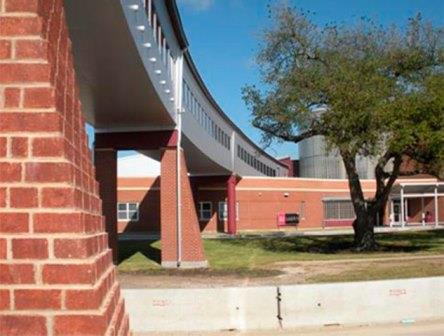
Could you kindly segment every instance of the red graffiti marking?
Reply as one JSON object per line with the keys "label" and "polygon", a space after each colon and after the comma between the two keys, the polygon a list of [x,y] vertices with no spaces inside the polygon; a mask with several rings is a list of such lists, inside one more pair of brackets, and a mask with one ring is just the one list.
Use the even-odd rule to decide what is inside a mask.
{"label": "red graffiti marking", "polygon": [[405,295],[407,294],[407,290],[405,289],[390,289],[389,291],[389,295],[392,296],[398,296]]}
{"label": "red graffiti marking", "polygon": [[169,305],[170,304],[169,300],[161,299],[153,299],[152,304],[155,307],[164,307]]}

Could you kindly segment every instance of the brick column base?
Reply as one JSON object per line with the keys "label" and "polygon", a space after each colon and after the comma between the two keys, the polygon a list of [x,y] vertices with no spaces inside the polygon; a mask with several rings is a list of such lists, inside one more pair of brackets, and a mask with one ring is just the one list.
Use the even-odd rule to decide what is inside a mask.
{"label": "brick column base", "polygon": [[85,126],[77,89],[72,55],[62,0],[1,0],[0,5],[0,271],[0,335],[60,336],[89,336],[110,335],[127,336],[129,332],[128,321],[107,242],[97,184],[86,137]]}
{"label": "brick column base", "polygon": [[161,161],[160,195],[161,203],[161,263],[163,267],[170,268],[182,267],[183,268],[200,268],[207,267],[204,252],[194,200],[191,187],[185,158],[183,152],[181,154],[181,192],[182,204],[181,208],[182,218],[182,233],[180,241],[182,253],[180,263],[178,256],[177,206],[177,195],[176,191],[177,183],[177,171],[176,167],[177,159],[177,151],[176,147],[169,147],[163,150]]}

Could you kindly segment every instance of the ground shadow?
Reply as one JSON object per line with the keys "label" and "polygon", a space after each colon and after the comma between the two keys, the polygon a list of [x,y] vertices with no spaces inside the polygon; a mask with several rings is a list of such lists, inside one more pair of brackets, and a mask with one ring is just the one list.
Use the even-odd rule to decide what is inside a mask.
{"label": "ground shadow", "polygon": [[[224,244],[241,246],[248,245],[260,248],[266,251],[281,253],[304,253],[333,254],[348,253],[353,251],[353,236],[347,235],[342,236],[301,236],[285,237],[257,238],[247,237],[239,239],[233,239],[221,240]],[[434,231],[429,231],[406,233],[386,234],[377,234],[377,240],[380,246],[376,252],[405,253],[424,252],[432,251],[440,246],[444,243],[444,230],[438,230]]]}
{"label": "ground shadow", "polygon": [[157,243],[157,240],[133,240],[129,241],[119,241],[119,253],[118,264],[119,264],[135,255],[135,254],[140,253],[144,255],[148,259],[158,264],[162,263],[161,262],[161,250],[157,246],[153,246]]}

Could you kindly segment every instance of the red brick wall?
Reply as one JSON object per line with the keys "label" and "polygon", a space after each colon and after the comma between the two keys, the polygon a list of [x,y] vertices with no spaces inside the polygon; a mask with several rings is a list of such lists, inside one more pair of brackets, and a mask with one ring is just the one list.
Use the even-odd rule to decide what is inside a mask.
{"label": "red brick wall", "polygon": [[160,232],[160,187],[159,178],[120,178],[118,181],[117,192],[119,202],[134,202],[139,203],[139,220],[132,222],[121,220],[118,221],[118,232],[149,232],[156,233]]}
{"label": "red brick wall", "polygon": [[[324,225],[323,206],[322,199],[326,197],[341,197],[345,198],[349,197],[349,193],[347,181],[331,180],[288,179],[245,178],[241,180],[237,185],[238,199],[240,202],[240,218],[239,229],[244,230],[265,229],[276,228],[277,215],[279,212],[294,213],[300,213],[302,202],[303,215],[300,219],[299,228],[321,227]],[[363,187],[369,196],[374,188],[373,182],[364,182]]]}
{"label": "red brick wall", "polygon": [[102,212],[105,218],[105,229],[108,234],[108,240],[110,248],[113,250],[113,260],[117,262],[118,258],[118,249],[117,230],[116,226],[117,220],[117,211],[116,207],[117,201],[117,151],[112,149],[96,149],[94,152],[94,163],[96,175],[95,176],[99,184],[99,194],[102,201]]}
{"label": "red brick wall", "polygon": [[70,42],[61,0],[2,0],[0,6],[0,228],[0,335],[128,335],[128,321],[107,242],[96,181],[88,147],[75,76]]}
{"label": "red brick wall", "polygon": [[[239,204],[239,218],[237,223],[239,230],[277,229],[277,212],[300,212],[302,202],[305,215],[301,219],[299,227],[303,228],[323,226],[323,207],[322,198],[327,197],[349,197],[347,181],[336,181],[295,179],[269,178],[243,178],[238,183],[236,189],[236,197]],[[226,222],[218,219],[218,203],[227,199],[226,183],[214,183],[210,184],[196,183],[195,188],[195,205],[202,201],[208,201],[212,202],[213,217],[207,221],[199,221],[201,231],[209,232],[220,231],[226,231]],[[144,199],[148,188],[156,188],[154,178],[119,178],[119,200],[132,201],[139,201]],[[147,228],[151,229],[155,228],[156,218],[151,214],[156,212],[157,203],[141,202],[145,203],[140,216],[149,217],[152,222],[140,221],[137,227],[143,231]],[[364,188],[369,196],[372,192],[374,187],[373,182],[364,182]],[[144,213],[147,206],[150,215]],[[119,232],[123,232],[121,225]]]}
{"label": "red brick wall", "polygon": [[[163,150],[161,161],[160,196],[161,222],[161,255],[162,265],[167,266],[172,266],[177,259],[177,214],[176,210],[177,198],[176,192],[177,182],[176,168],[177,156],[177,149],[174,147],[169,147]],[[205,263],[205,258],[196,211],[195,204],[189,179],[187,165],[183,153],[181,153],[181,172],[182,236],[182,261],[192,263]]]}
{"label": "red brick wall", "polygon": [[[239,204],[239,219],[237,223],[239,230],[273,230],[277,228],[277,212],[301,212],[301,202],[304,209],[299,228],[313,228],[351,225],[352,221],[324,221],[323,198],[330,197],[349,198],[348,182],[344,180],[333,180],[265,178],[247,178],[239,180],[236,189],[237,200]],[[137,231],[157,231],[159,220],[156,216],[159,197],[155,178],[119,178],[119,200],[143,202],[143,206],[140,211],[141,220],[135,225]],[[227,232],[226,222],[218,219],[218,203],[227,199],[226,183],[207,183],[197,180],[194,186],[195,192],[194,202],[208,201],[212,203],[212,216],[210,220],[199,221],[201,231],[208,232]],[[412,220],[419,221],[420,215],[420,199],[411,199],[410,206]],[[363,187],[367,196],[372,196],[375,188],[373,181],[363,181]],[[433,201],[425,200],[425,209],[434,214]],[[444,198],[440,198],[440,218],[444,221]],[[145,202],[146,194],[152,194],[153,201]],[[124,222],[119,228],[119,232],[124,232]],[[127,231],[131,232],[131,227],[127,226]]]}

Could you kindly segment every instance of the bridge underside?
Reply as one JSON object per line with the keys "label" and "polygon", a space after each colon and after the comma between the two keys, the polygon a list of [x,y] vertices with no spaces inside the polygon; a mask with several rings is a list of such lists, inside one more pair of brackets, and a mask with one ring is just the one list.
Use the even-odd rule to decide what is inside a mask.
{"label": "bridge underside", "polygon": [[119,1],[99,0],[89,1],[65,0],[68,24],[73,45],[76,71],[78,75],[82,103],[87,122],[94,126],[99,131],[115,131],[157,129],[172,129],[175,125],[174,121],[160,100],[139,56],[131,35]]}

